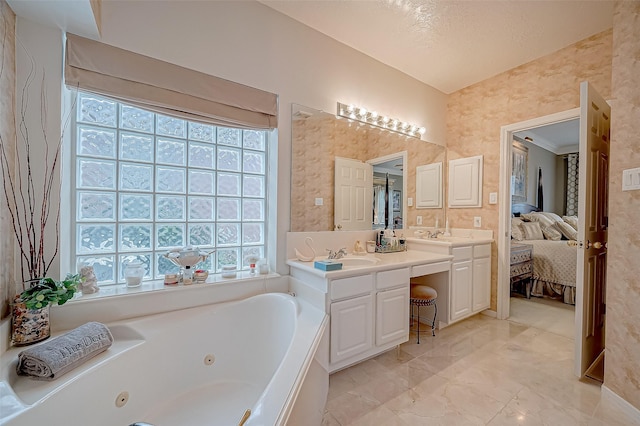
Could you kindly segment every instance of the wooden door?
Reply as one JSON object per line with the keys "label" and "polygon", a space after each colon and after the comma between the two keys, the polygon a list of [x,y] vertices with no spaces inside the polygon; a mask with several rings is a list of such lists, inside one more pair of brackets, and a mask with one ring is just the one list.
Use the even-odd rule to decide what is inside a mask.
{"label": "wooden door", "polygon": [[336,229],[343,230],[371,230],[373,219],[373,166],[356,160],[336,157],[335,162],[334,224]]}
{"label": "wooden door", "polygon": [[578,216],[579,220],[578,233],[578,258],[576,278],[576,360],[576,375],[583,377],[586,371],[604,349],[605,335],[605,308],[607,240],[609,165],[610,131],[610,106],[587,82],[583,82],[580,87],[581,98],[580,117],[579,186]]}

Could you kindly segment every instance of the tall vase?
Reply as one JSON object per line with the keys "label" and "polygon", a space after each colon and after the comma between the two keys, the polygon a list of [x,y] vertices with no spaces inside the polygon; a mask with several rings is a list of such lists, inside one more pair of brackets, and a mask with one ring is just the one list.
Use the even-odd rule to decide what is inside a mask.
{"label": "tall vase", "polygon": [[47,339],[50,335],[50,322],[49,317],[50,305],[39,309],[28,309],[24,303],[17,297],[11,305],[12,311],[12,344],[16,346],[29,345]]}

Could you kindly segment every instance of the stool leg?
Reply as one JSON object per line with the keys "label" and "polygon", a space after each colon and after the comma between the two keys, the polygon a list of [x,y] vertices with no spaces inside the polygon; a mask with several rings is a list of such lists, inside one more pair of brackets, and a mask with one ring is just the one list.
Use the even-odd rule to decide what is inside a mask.
{"label": "stool leg", "polygon": [[437,315],[437,304],[434,303],[434,318],[432,324],[432,336],[435,336],[435,323]]}
{"label": "stool leg", "polygon": [[419,305],[417,306],[418,314],[417,331],[417,344],[420,344],[420,307]]}

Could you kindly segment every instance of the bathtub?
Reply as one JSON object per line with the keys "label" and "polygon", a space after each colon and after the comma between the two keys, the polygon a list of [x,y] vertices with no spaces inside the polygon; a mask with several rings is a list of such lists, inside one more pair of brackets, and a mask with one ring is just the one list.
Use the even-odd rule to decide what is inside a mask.
{"label": "bathtub", "polygon": [[[17,354],[22,348],[13,348],[2,355],[2,379],[0,386],[0,425],[64,424],[93,425],[128,425],[135,422],[147,422],[156,426],[171,425],[238,425],[245,414],[250,413],[245,425],[285,425],[291,414],[308,372],[313,368],[314,356],[328,321],[324,313],[301,300],[282,293],[267,293],[242,300],[164,313],[108,324],[114,336],[112,348],[52,382],[43,382],[17,376],[15,370]],[[325,401],[319,395],[316,409],[321,412]],[[310,387],[326,389],[327,383],[313,383]],[[309,374],[309,377],[322,377],[328,381],[328,375]]]}

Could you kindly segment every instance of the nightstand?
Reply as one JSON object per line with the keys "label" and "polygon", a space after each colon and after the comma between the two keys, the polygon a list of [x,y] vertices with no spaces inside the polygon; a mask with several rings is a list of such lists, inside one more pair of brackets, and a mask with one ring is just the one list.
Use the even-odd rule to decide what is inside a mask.
{"label": "nightstand", "polygon": [[510,263],[510,272],[511,292],[524,288],[524,295],[528,298],[530,298],[533,281],[533,247],[530,245],[511,242]]}

